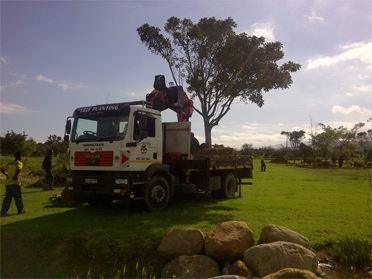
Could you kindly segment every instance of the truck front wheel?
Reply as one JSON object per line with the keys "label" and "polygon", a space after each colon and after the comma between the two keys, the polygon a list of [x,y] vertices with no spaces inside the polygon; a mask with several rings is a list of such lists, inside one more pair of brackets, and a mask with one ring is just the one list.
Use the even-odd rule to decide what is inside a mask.
{"label": "truck front wheel", "polygon": [[225,198],[229,199],[234,198],[236,190],[237,184],[236,178],[234,174],[230,172],[225,176],[224,176],[222,188],[222,197]]}
{"label": "truck front wheel", "polygon": [[167,205],[169,201],[170,195],[170,190],[168,182],[163,176],[159,175],[156,175],[152,177],[152,178],[145,188],[144,199],[147,209],[152,212],[159,211],[163,210]]}

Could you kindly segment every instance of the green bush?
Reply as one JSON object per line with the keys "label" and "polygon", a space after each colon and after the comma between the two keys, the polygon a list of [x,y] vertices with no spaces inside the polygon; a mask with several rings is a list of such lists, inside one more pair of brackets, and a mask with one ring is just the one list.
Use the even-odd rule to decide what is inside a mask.
{"label": "green bush", "polygon": [[362,240],[358,238],[346,237],[338,240],[333,246],[335,258],[340,261],[345,263],[350,266],[355,265],[361,265],[366,264],[370,261],[371,255],[371,244],[366,240]]}

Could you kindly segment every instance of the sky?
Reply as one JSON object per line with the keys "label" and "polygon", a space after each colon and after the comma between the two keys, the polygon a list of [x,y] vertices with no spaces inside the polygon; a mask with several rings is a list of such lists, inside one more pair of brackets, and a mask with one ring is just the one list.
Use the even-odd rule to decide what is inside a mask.
{"label": "sky", "polygon": [[[371,129],[371,123],[366,122],[372,115],[372,1],[368,0],[286,0],[268,1],[264,0],[228,1],[137,1],[1,1],[1,44],[0,55],[1,71],[0,98],[1,136],[12,130],[17,133],[25,133],[37,142],[45,142],[50,134],[63,137],[66,119],[76,108],[100,104],[145,100],[146,94],[153,90],[154,75],[164,74],[167,82],[172,82],[170,71],[165,60],[149,51],[141,42],[136,29],[145,23],[158,27],[164,32],[164,25],[169,17],[187,18],[196,23],[202,18],[212,16],[218,19],[232,18],[236,23],[235,32],[265,37],[267,42],[278,41],[282,43],[285,55],[279,64],[291,61],[301,64],[301,70],[292,74],[293,84],[286,90],[274,90],[264,93],[265,104],[260,108],[254,104],[235,103],[229,112],[212,131],[212,143],[240,149],[244,143],[253,144],[254,148],[284,144],[286,140],[280,131],[294,131],[303,130],[307,132],[306,142],[309,138],[310,123],[323,123],[334,128],[343,126],[349,129],[359,122],[367,123],[364,130]],[[204,142],[204,129],[201,116],[194,112],[191,120],[193,132],[200,143]],[[176,122],[178,116],[172,111],[162,111],[162,122]]]}

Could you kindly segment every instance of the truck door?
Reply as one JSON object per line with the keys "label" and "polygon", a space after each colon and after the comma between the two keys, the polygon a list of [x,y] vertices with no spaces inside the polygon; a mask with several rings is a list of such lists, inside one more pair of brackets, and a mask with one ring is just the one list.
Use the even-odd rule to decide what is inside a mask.
{"label": "truck door", "polygon": [[144,171],[150,164],[162,162],[161,145],[161,132],[156,129],[157,118],[156,114],[142,112],[138,111],[140,112],[134,114],[133,121],[133,130],[132,132],[133,138],[131,141],[135,143],[131,147],[130,152],[130,156],[131,160],[130,163],[132,171]]}

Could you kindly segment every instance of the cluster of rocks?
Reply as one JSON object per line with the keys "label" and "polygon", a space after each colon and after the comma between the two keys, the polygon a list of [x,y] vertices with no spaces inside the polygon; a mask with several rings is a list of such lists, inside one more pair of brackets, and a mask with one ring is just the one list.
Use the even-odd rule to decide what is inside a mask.
{"label": "cluster of rocks", "polygon": [[310,249],[310,244],[307,238],[298,233],[283,227],[269,224],[262,229],[258,245],[254,245],[254,234],[245,222],[235,221],[230,221],[219,224],[205,235],[200,229],[190,228],[175,229],[164,238],[157,249],[158,254],[165,259],[172,260],[162,269],[161,278],[213,278],[221,276],[228,277],[237,277],[249,278],[256,277],[268,279],[273,278],[316,278],[321,273],[316,256]]}

